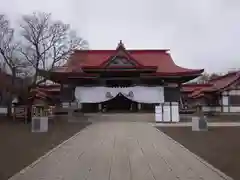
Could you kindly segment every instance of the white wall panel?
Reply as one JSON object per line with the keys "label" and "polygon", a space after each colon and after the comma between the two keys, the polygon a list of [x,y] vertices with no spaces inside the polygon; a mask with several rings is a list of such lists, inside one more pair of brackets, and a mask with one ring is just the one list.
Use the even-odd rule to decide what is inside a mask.
{"label": "white wall panel", "polygon": [[179,122],[180,121],[179,114],[179,106],[178,102],[172,102],[172,122]]}
{"label": "white wall panel", "polygon": [[223,106],[228,106],[229,102],[229,100],[228,96],[222,96],[222,102]]}
{"label": "white wall panel", "polygon": [[164,102],[163,111],[163,122],[170,122],[171,120],[171,114],[169,113],[171,113],[170,109],[170,105],[167,101],[165,104]]}
{"label": "white wall panel", "polygon": [[223,112],[229,112],[229,108],[225,106],[223,108]]}
{"label": "white wall panel", "polygon": [[230,112],[240,112],[240,106],[230,106]]}
{"label": "white wall panel", "polygon": [[160,106],[155,106],[155,121],[158,122],[163,122],[163,119],[162,112],[163,114],[162,109],[162,105],[158,105]]}

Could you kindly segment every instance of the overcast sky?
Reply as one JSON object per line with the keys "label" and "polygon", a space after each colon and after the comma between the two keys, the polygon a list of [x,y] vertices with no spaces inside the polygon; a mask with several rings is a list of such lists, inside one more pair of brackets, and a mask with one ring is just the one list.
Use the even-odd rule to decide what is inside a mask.
{"label": "overcast sky", "polygon": [[126,48],[137,49],[162,49],[169,48],[174,60],[178,65],[190,68],[204,68],[208,71],[225,71],[232,68],[240,68],[240,0],[120,0],[24,0],[0,0],[0,12],[8,15],[11,20],[17,21],[21,14],[31,13],[33,11],[43,11],[52,13],[55,19],[59,19],[71,25],[79,34],[89,42],[91,49],[114,49],[117,45],[119,40],[123,40]]}

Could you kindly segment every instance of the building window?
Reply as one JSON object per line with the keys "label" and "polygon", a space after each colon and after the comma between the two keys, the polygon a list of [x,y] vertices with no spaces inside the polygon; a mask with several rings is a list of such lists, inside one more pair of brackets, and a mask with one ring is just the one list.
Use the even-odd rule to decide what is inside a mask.
{"label": "building window", "polygon": [[229,105],[240,105],[240,96],[238,95],[233,95],[229,96]]}

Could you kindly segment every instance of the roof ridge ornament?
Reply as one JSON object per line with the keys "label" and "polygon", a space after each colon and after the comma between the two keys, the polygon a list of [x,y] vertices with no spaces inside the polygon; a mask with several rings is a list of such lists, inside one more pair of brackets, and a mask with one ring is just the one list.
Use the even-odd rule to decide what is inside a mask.
{"label": "roof ridge ornament", "polygon": [[117,48],[121,47],[125,48],[123,43],[121,39],[118,44],[118,47]]}

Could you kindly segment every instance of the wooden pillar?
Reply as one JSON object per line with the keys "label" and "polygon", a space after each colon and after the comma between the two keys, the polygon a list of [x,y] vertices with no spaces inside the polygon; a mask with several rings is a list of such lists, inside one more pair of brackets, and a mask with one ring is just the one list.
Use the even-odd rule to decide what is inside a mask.
{"label": "wooden pillar", "polygon": [[100,102],[98,105],[98,111],[101,112],[102,110],[102,104]]}
{"label": "wooden pillar", "polygon": [[68,120],[70,120],[73,116],[74,109],[70,107],[68,109]]}
{"label": "wooden pillar", "polygon": [[179,99],[179,104],[180,108],[184,108],[184,102],[182,100],[182,95],[181,90],[182,86],[181,81],[179,84],[178,82],[178,87],[180,92]]}
{"label": "wooden pillar", "polygon": [[229,99],[230,93],[229,89],[227,92],[228,96],[227,100],[228,98],[227,102],[228,106],[228,112],[230,112],[230,106],[229,101],[230,97]]}
{"label": "wooden pillar", "polygon": [[76,102],[78,103],[77,107],[78,105],[78,109],[82,109],[82,103]]}
{"label": "wooden pillar", "polygon": [[139,112],[141,109],[141,103],[139,103],[137,104],[138,110]]}
{"label": "wooden pillar", "polygon": [[133,111],[133,103],[131,101],[130,107],[130,111]]}
{"label": "wooden pillar", "polygon": [[172,115],[173,117],[172,110],[172,102],[169,102],[170,112],[170,121],[171,123],[173,118]]}

